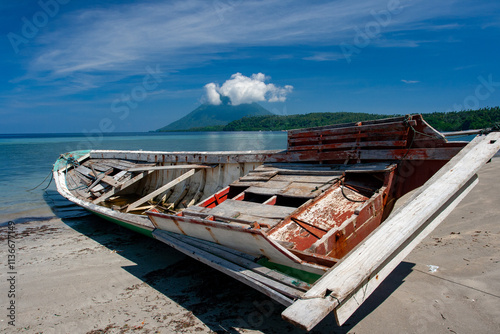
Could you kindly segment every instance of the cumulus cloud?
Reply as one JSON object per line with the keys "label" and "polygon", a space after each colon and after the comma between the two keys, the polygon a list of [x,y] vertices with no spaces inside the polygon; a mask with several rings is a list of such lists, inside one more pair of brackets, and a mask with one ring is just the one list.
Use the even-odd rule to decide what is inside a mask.
{"label": "cumulus cloud", "polygon": [[217,85],[214,83],[210,83],[204,86],[204,87],[206,91],[206,95],[208,100],[208,103],[214,105],[218,105],[222,103],[221,98],[220,100],[220,95],[217,91]]}
{"label": "cumulus cloud", "polygon": [[271,83],[265,83],[271,78],[262,73],[252,74],[252,76],[248,77],[238,72],[232,75],[230,79],[226,80],[222,86],[219,86],[214,83],[205,84],[206,95],[208,103],[216,105],[221,104],[221,96],[228,97],[232,105],[236,105],[248,103],[265,101],[272,102],[285,102],[288,94],[292,92],[294,86],[288,85],[281,87],[277,86]]}

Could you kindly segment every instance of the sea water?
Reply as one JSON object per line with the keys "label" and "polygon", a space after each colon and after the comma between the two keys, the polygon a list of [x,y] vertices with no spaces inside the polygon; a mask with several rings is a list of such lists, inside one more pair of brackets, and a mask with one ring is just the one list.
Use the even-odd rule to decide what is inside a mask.
{"label": "sea water", "polygon": [[[0,135],[0,224],[13,220],[19,221],[26,220],[43,219],[44,217],[80,215],[87,213],[75,206],[58,194],[52,182],[47,189],[43,190],[50,181],[53,164],[61,154],[80,149],[140,150],[149,151],[236,151],[259,150],[277,150],[286,149],[286,132],[178,132],[174,133],[118,133],[93,135],[87,134],[32,134]],[[44,183],[35,190],[30,190],[41,183],[47,177]]]}

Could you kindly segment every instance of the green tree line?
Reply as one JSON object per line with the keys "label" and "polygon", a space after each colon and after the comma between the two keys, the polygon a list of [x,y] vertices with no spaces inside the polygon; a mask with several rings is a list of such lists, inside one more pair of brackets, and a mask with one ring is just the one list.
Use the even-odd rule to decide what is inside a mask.
{"label": "green tree line", "polygon": [[[400,116],[402,115],[388,115],[364,113],[338,112],[332,113],[316,113],[289,115],[283,116],[277,115],[246,117],[231,122],[226,125],[197,128],[190,129],[190,131],[277,131],[321,126],[372,120]],[[489,107],[476,110],[426,113],[422,114],[425,120],[432,126],[440,131],[456,131],[491,127],[496,123],[500,123],[500,107]]]}

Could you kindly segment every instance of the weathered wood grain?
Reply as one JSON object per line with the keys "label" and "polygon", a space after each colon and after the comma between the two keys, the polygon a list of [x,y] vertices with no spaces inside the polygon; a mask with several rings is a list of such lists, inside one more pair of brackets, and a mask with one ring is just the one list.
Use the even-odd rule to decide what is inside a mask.
{"label": "weathered wood grain", "polygon": [[134,209],[140,205],[151,199],[152,199],[156,196],[161,194],[171,188],[175,186],[185,180],[194,175],[197,170],[196,169],[192,169],[187,172],[183,174],[175,179],[169,182],[163,186],[150,193],[129,205],[126,211],[128,212]]}
{"label": "weathered wood grain", "polygon": [[92,203],[95,204],[101,203],[103,201],[121,191],[131,186],[153,172],[154,171],[147,171],[137,175],[131,179],[123,183],[122,183],[118,186],[113,188],[93,201]]}

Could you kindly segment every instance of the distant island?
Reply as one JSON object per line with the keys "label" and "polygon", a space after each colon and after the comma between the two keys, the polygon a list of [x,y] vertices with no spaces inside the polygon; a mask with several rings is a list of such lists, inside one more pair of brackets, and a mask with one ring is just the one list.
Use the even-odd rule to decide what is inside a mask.
{"label": "distant island", "polygon": [[[273,114],[263,108],[262,115],[246,115],[224,122],[224,117],[231,115],[237,116],[230,111],[240,106],[227,105],[221,106],[202,106],[191,113],[187,117],[194,113],[198,119],[221,119],[220,124],[192,122],[190,127],[177,128],[172,127],[176,122],[172,123],[167,127],[162,128],[156,131],[277,131],[321,126],[386,118],[402,115],[389,115],[365,113],[337,112],[298,114],[285,116]],[[500,106],[473,110],[445,112],[423,113],[424,119],[432,126],[440,131],[456,131],[491,127],[500,122]],[[254,103],[251,110],[260,105]],[[203,111],[211,111],[207,115],[203,115]],[[250,105],[239,105],[246,109]],[[217,112],[223,106],[222,112]]]}
{"label": "distant island", "polygon": [[275,115],[263,107],[256,103],[242,104],[234,106],[230,104],[228,97],[221,96],[222,104],[218,105],[203,104],[182,118],[168,125],[157,130],[158,132],[185,131],[193,131],[193,129],[203,127],[222,127],[233,121],[241,119],[245,117],[260,116],[268,116]]}

